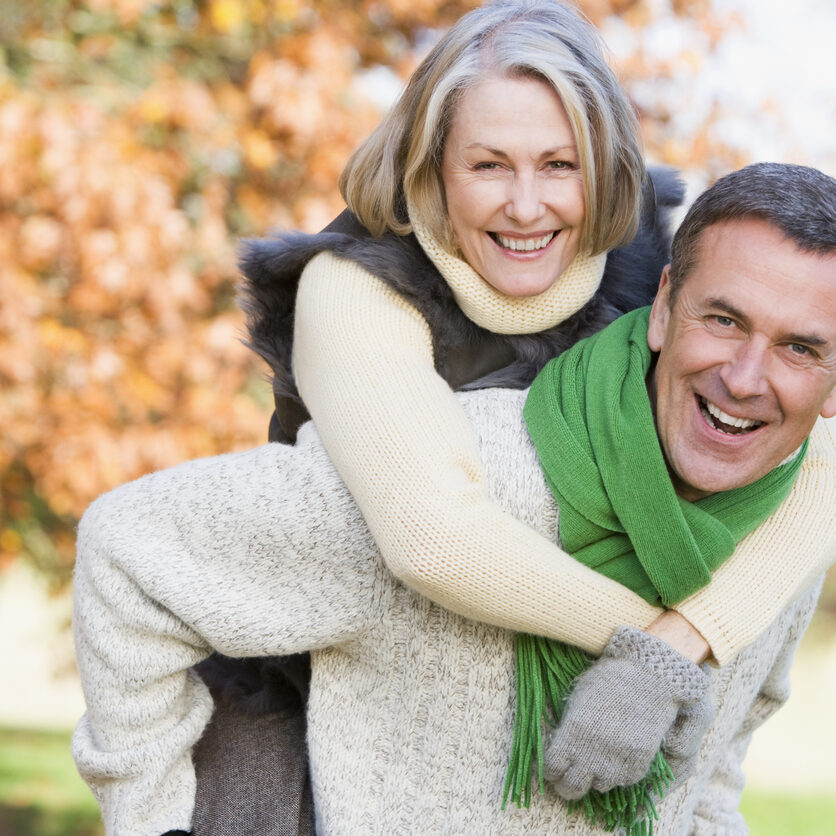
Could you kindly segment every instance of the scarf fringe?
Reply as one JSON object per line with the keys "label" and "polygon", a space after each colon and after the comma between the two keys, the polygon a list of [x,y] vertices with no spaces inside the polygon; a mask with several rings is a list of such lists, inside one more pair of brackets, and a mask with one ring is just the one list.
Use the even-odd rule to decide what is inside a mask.
{"label": "scarf fringe", "polygon": [[[578,648],[536,636],[520,633],[516,638],[517,702],[512,749],[503,790],[502,805],[504,810],[509,799],[520,807],[530,807],[533,763],[537,763],[539,794],[545,794],[543,726],[555,726],[561,718],[565,701],[576,678],[595,660]],[[652,795],[662,798],[674,777],[661,751],[655,757],[645,779],[629,787],[617,787],[605,793],[592,790],[583,798],[568,804],[570,814],[582,811],[587,821],[611,832],[621,827],[626,829],[628,836],[653,836],[653,822],[659,818]]]}

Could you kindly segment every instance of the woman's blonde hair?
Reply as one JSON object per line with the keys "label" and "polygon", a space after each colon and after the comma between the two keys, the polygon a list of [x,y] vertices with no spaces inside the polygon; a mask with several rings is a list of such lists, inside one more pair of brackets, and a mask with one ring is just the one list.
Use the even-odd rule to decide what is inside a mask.
{"label": "woman's blonde hair", "polygon": [[466,14],[445,34],[414,72],[397,102],[369,138],[354,152],[340,178],[340,189],[349,208],[375,236],[390,230],[403,235],[411,231],[405,205],[409,200],[438,242],[455,253],[454,237],[447,214],[441,172],[444,145],[456,105],[463,92],[488,76],[529,77],[548,83],[560,97],[576,138],[583,179],[586,212],[580,250],[598,254],[630,241],[638,228],[641,187],[645,172],[635,114],[621,86],[604,58],[604,46],[596,29],[571,6],[554,0],[499,0]]}

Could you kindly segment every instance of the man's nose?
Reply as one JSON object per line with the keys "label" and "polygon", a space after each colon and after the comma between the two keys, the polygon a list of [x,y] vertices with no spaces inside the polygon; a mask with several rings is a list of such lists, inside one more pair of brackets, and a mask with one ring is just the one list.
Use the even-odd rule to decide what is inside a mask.
{"label": "man's nose", "polygon": [[720,376],[729,392],[735,398],[741,400],[765,394],[768,387],[768,369],[769,355],[767,346],[756,340],[747,340],[739,348],[735,355],[721,367]]}
{"label": "man's nose", "polygon": [[541,187],[535,174],[517,172],[510,181],[505,209],[506,216],[523,226],[527,226],[538,220],[545,212],[545,208],[541,194]]}

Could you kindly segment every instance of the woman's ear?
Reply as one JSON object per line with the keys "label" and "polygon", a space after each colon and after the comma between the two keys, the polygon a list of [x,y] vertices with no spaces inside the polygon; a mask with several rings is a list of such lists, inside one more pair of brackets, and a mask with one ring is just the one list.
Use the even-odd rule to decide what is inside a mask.
{"label": "woman's ear", "polygon": [[657,293],[652,306],[650,314],[647,340],[651,351],[658,352],[663,345],[670,315],[670,281],[669,277],[670,265],[664,267]]}

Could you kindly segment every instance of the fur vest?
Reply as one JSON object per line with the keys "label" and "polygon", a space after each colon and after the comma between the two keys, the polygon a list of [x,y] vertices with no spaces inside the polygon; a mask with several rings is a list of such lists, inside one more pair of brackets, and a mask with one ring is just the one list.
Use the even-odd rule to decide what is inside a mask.
{"label": "fur vest", "polygon": [[383,280],[415,306],[428,322],[432,334],[436,370],[453,389],[494,387],[525,388],[549,360],[579,340],[599,330],[622,314],[652,302],[663,267],[668,263],[671,239],[670,214],[683,200],[683,187],[674,170],[655,168],[645,182],[640,230],[630,243],[608,254],[601,285],[589,302],[567,320],[537,334],[501,335],[484,329],[466,317],[454,299],[452,291],[412,234],[403,237],[390,232],[375,239],[347,209],[319,234],[292,233],[244,242],[242,258],[242,305],[247,315],[249,344],[271,367],[276,408],[270,431],[271,440],[294,441],[297,428],[309,417],[296,388],[290,369],[296,288],[305,264],[319,252],[327,250],[355,262]]}

